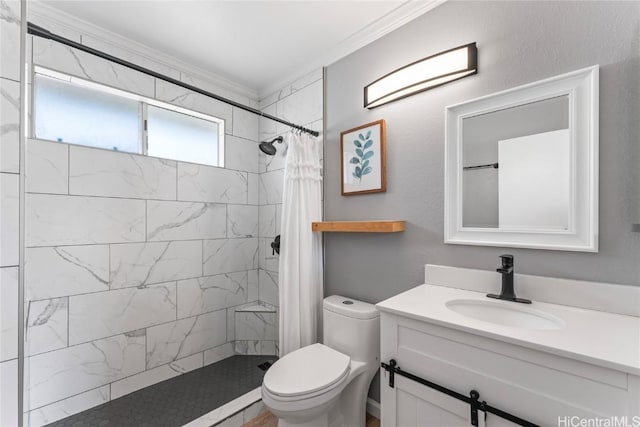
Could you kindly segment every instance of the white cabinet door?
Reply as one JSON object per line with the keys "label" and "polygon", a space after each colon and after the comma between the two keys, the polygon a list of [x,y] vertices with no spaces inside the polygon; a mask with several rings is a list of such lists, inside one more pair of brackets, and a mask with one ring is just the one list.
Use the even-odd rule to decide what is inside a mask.
{"label": "white cabinet door", "polygon": [[486,416],[485,425],[488,427],[515,427],[520,425],[511,422],[495,415],[488,413]]}
{"label": "white cabinet door", "polygon": [[[382,386],[382,400],[384,404],[381,410],[381,417],[382,427],[471,427],[470,416],[470,406],[466,403],[403,377],[395,375],[395,388],[389,387],[388,380],[383,376],[382,381],[386,381]],[[484,427],[484,412],[478,411],[479,420],[478,427]]]}
{"label": "white cabinet door", "polygon": [[[388,380],[383,386],[383,397],[385,404],[382,408],[382,427],[471,427],[470,412],[470,405],[452,397],[400,376],[395,375],[395,388],[388,387]],[[478,427],[514,427],[518,425],[493,414],[478,411]],[[388,406],[386,402],[394,402]]]}

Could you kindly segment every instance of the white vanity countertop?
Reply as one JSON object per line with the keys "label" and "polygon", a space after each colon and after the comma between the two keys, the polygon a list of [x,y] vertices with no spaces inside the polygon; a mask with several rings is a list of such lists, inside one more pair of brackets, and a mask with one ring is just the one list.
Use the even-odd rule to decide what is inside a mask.
{"label": "white vanity countertop", "polygon": [[[424,284],[381,302],[376,305],[379,310],[447,327],[553,354],[640,376],[640,317],[629,316],[534,301],[525,307],[546,312],[563,320],[565,324],[563,328],[555,330],[538,330],[510,327],[474,319],[454,312],[445,305],[447,301],[459,299],[485,301],[489,300],[484,293]],[[502,304],[520,304],[506,301],[490,300]]]}

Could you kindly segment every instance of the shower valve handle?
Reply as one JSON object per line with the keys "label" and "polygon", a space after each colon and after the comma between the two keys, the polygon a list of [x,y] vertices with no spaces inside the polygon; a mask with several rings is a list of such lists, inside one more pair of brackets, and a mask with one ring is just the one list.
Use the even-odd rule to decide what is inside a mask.
{"label": "shower valve handle", "polygon": [[280,254],[280,235],[277,235],[274,240],[270,245],[272,249],[272,255],[279,254]]}

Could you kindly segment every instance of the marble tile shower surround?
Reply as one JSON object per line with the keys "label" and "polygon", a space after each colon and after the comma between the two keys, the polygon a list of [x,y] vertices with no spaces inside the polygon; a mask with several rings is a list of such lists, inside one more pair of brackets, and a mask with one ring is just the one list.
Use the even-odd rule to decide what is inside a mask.
{"label": "marble tile shower surround", "polygon": [[34,63],[223,118],[226,126],[225,168],[200,165],[46,141],[28,140],[25,287],[29,302],[27,399],[30,425],[42,425],[38,420],[52,421],[235,354],[235,308],[258,302],[258,236],[259,220],[258,120],[243,115],[240,110],[155,79],[113,66],[101,69],[101,61],[53,43],[34,40]]}
{"label": "marble tile shower surround", "polygon": [[0,425],[6,426],[18,425],[18,348],[19,264],[19,215],[20,153],[21,95],[21,67],[20,63],[22,22],[21,5],[20,1],[10,0],[0,0],[0,397]]}
{"label": "marble tile shower surround", "polygon": [[[63,413],[60,407],[84,408],[102,402],[102,388],[109,385],[110,399],[234,354],[235,337],[234,308],[259,300],[258,246],[259,205],[248,205],[248,172],[164,160],[52,142],[29,140],[29,152],[38,166],[49,153],[49,167],[38,168],[27,162],[27,241],[25,271],[26,294],[29,301],[27,328],[29,357],[28,400],[30,410],[51,413]],[[220,192],[202,191],[207,185],[225,187]],[[96,174],[86,167],[86,162],[100,165]],[[173,189],[159,189],[167,183],[173,183]],[[74,381],[74,387],[60,387],[68,381]],[[275,353],[275,345],[264,349]],[[56,192],[40,193],[45,188]]]}

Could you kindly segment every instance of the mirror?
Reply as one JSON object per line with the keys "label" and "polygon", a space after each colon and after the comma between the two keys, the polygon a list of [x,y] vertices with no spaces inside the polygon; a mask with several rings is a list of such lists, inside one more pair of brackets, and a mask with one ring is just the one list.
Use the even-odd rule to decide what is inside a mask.
{"label": "mirror", "polygon": [[462,218],[464,227],[474,227],[508,229],[532,229],[567,230],[569,217],[569,172],[571,167],[569,150],[568,95],[558,97],[465,118],[462,122],[463,196],[463,207]]}
{"label": "mirror", "polygon": [[597,252],[598,66],[581,70],[448,107],[446,112],[445,243],[585,251]]}

